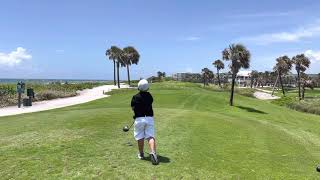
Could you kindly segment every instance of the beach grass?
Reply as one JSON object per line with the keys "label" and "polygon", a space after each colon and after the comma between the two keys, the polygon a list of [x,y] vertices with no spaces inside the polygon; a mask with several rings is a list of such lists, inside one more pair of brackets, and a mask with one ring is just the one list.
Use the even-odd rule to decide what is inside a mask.
{"label": "beach grass", "polygon": [[[26,84],[25,93],[21,96],[27,98],[26,90],[27,88],[31,88],[33,89],[35,93],[35,97],[32,101],[38,101],[49,100],[58,98],[62,98],[75,96],[77,95],[77,91],[87,89],[91,89],[94,87],[109,84],[111,83],[102,82],[104,83],[98,82],[82,82],[77,83],[68,84],[54,83],[47,84],[41,83],[28,83]],[[8,106],[15,105],[18,103],[18,96],[16,90],[16,84],[10,83],[4,84],[6,83],[2,83],[1,85],[0,83],[0,108]]]}

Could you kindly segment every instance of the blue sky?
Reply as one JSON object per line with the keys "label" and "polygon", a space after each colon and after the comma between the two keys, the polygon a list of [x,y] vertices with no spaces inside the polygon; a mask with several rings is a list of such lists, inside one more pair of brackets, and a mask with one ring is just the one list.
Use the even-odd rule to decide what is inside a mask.
{"label": "blue sky", "polygon": [[[31,0],[27,1],[19,0],[5,0],[0,2],[0,78],[50,78],[95,79],[113,79],[113,65],[104,55],[106,49],[113,45],[121,47],[131,45],[137,48],[141,56],[139,65],[131,68],[133,78],[146,77],[153,75],[158,71],[164,71],[170,74],[177,72],[198,72],[205,67],[213,68],[211,64],[215,59],[221,58],[221,51],[231,43],[244,43],[252,53],[251,68],[261,71],[270,70],[275,63],[275,57],[286,54],[291,56],[301,53],[306,53],[312,61],[309,73],[320,73],[320,2],[312,0],[297,1],[289,0],[276,1],[272,0],[259,2],[255,0],[241,1],[219,1],[204,0],[200,1],[170,0],[153,1],[147,0],[119,0],[115,1],[101,0],[84,1],[74,0],[57,0],[53,1],[45,0]],[[126,78],[126,72],[124,68],[121,72],[122,79]]]}

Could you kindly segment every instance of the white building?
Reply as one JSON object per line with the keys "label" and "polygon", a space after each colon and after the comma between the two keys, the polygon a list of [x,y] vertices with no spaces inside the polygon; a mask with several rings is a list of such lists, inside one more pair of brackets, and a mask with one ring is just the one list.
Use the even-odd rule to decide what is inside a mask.
{"label": "white building", "polygon": [[[235,81],[238,86],[243,87],[248,86],[250,85],[251,73],[253,71],[239,71],[237,74],[236,81]],[[231,83],[232,79],[231,75],[229,78],[229,82]]]}

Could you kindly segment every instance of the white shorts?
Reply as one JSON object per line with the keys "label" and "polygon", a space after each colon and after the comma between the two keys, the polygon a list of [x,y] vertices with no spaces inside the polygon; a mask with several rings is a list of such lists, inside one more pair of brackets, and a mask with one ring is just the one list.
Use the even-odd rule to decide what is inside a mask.
{"label": "white shorts", "polygon": [[134,128],[134,138],[137,140],[143,139],[147,139],[153,137],[154,137],[154,118],[152,117],[139,117],[135,119]]}

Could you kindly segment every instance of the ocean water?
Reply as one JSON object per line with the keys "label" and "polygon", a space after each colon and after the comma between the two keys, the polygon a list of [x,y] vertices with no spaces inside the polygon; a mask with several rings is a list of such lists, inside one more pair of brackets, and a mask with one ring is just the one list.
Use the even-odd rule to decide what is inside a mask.
{"label": "ocean water", "polygon": [[79,79],[0,79],[0,84],[6,84],[10,83],[15,84],[21,81],[27,83],[33,83],[48,84],[56,82],[65,83],[76,83],[93,82],[98,82],[105,83],[114,82],[111,80],[97,80]]}

